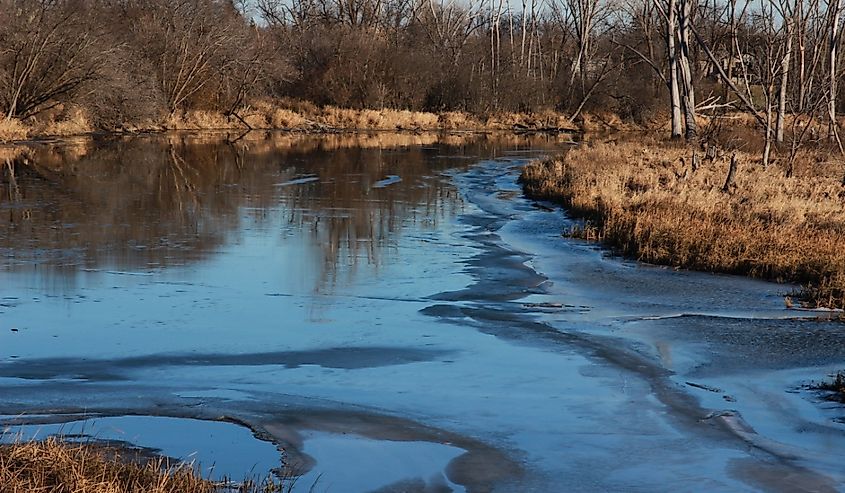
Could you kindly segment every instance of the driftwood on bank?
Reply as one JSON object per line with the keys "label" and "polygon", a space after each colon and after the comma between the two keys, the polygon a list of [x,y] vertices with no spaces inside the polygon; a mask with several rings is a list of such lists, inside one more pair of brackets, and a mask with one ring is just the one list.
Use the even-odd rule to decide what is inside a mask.
{"label": "driftwood on bank", "polygon": [[570,133],[579,133],[582,131],[575,127],[540,126],[533,126],[520,123],[517,123],[512,126],[513,131],[517,133],[547,133],[551,134]]}

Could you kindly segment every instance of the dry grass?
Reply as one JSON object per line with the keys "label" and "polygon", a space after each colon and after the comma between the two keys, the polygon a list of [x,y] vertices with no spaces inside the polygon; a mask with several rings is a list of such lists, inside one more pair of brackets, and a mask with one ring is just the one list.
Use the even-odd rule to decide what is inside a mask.
{"label": "dry grass", "polygon": [[300,114],[285,108],[273,108],[269,110],[270,116],[270,126],[273,128],[285,129],[294,128],[301,128],[307,125],[307,120]]}
{"label": "dry grass", "polygon": [[[573,128],[572,124],[561,113],[549,112],[527,114],[519,113],[500,113],[484,116],[478,116],[463,112],[450,112],[436,113],[389,109],[354,109],[329,106],[320,108],[312,104],[285,100],[272,101],[260,100],[237,113],[254,129],[322,130],[328,129],[347,130],[390,130],[434,131],[451,130],[482,131],[487,130],[513,130],[515,126],[531,128]],[[241,128],[244,124],[235,118],[226,118],[220,112],[202,111],[190,111],[170,116],[161,124],[162,128],[176,130],[203,130]]]}
{"label": "dry grass", "polygon": [[[162,116],[156,121],[121,125],[121,129],[134,131],[246,129],[245,122],[254,129],[279,129],[305,131],[317,131],[334,130],[357,131],[380,130],[425,131],[464,130],[469,131],[512,130],[518,125],[521,129],[558,128],[573,128],[572,124],[561,114],[550,111],[535,113],[497,113],[483,116],[460,112],[449,112],[437,113],[390,109],[353,109],[328,106],[322,108],[308,102],[284,99],[270,100],[256,100],[236,112],[241,119],[234,116],[227,117],[221,111],[205,110],[190,110]],[[84,108],[60,106],[36,119],[30,119],[25,122],[10,120],[0,122],[0,141],[18,140],[31,136],[45,137],[76,135],[95,131]]]}
{"label": "dry grass", "polygon": [[186,111],[188,112],[175,113],[167,117],[161,124],[164,129],[171,130],[205,130],[230,128],[239,126],[237,122],[234,123],[230,122],[219,112],[199,110]]}
{"label": "dry grass", "polygon": [[[322,109],[312,105],[296,105],[287,101],[281,102],[259,101],[237,113],[254,129],[277,129],[310,130],[332,129],[345,130],[410,130],[471,129],[480,129],[484,125],[465,116],[459,121],[467,125],[456,124],[454,119],[442,120],[442,116],[433,113],[386,109],[380,110],[339,108],[329,106]],[[218,112],[206,111],[190,111],[170,116],[161,126],[166,129],[177,130],[203,130],[243,128],[244,124],[236,118],[227,118]]]}
{"label": "dry grass", "polygon": [[90,445],[66,443],[53,438],[38,442],[32,442],[0,446],[0,492],[41,492],[120,493],[129,492],[162,493],[210,493],[216,491],[213,483],[197,477],[191,468],[186,466],[169,467],[161,460],[139,462],[123,456],[118,450]]}
{"label": "dry grass", "polygon": [[40,125],[36,125],[33,133],[41,135],[58,136],[64,136],[79,135],[92,132],[93,128],[90,122],[86,111],[79,107],[74,106],[63,109],[56,117],[49,120]]}
{"label": "dry grass", "polygon": [[[63,441],[57,438],[50,438],[43,441],[37,441],[0,445],[0,492],[92,493],[214,493],[222,490],[234,491],[231,485],[222,485],[200,477],[189,465],[182,464],[172,465],[162,458],[145,458],[134,452],[92,443],[76,443]],[[236,491],[247,493],[270,493],[283,491],[282,485],[269,479],[259,483],[249,483],[236,486]]]}
{"label": "dry grass", "polygon": [[0,142],[10,142],[16,140],[22,140],[27,138],[29,134],[29,128],[16,119],[10,119],[0,118]]}
{"label": "dry grass", "polygon": [[319,123],[333,128],[367,130],[379,130],[414,129],[429,130],[439,128],[439,119],[437,114],[425,112],[413,112],[405,110],[392,110],[388,109],[378,110],[357,110],[331,107],[327,107],[315,118]]}
{"label": "dry grass", "polygon": [[842,206],[845,190],[842,163],[826,160],[823,154],[806,154],[796,166],[793,177],[786,178],[784,169],[776,165],[764,170],[754,155],[737,154],[738,168],[734,184],[723,192],[729,163],[728,155],[705,161],[700,150],[698,170],[691,170],[692,149],[642,137],[622,142],[612,141],[582,145],[562,157],[529,165],[523,170],[522,181],[529,196],[560,201],[576,215],[589,219],[586,229],[574,232],[582,236],[592,236],[623,254],[648,262],[699,270],[743,274],[767,279],[804,284],[801,300],[811,306],[845,307],[845,210]]}
{"label": "dry grass", "polygon": [[485,123],[486,126],[505,130],[513,128],[515,125],[519,125],[531,128],[565,128],[574,129],[575,125],[569,120],[569,117],[561,113],[552,111],[542,111],[534,113],[497,113],[488,117]]}
{"label": "dry grass", "polygon": [[617,114],[610,112],[593,112],[582,114],[580,118],[580,126],[583,131],[594,133],[630,131],[638,131],[647,128],[659,127],[667,122],[669,117],[663,118],[664,115],[656,115],[653,122],[645,125],[638,125],[631,122],[622,120]]}

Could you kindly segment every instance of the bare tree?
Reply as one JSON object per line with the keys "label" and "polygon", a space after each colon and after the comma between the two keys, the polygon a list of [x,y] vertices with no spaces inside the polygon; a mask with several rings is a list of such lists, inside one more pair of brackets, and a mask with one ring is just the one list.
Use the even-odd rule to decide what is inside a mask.
{"label": "bare tree", "polygon": [[666,45],[666,50],[668,62],[668,76],[667,80],[668,84],[670,99],[671,123],[671,137],[674,139],[680,138],[682,134],[681,113],[681,97],[678,79],[679,70],[678,65],[677,33],[678,25],[678,5],[677,0],[670,0],[665,4],[660,3],[659,0],[653,0],[664,20],[664,30],[663,34]]}
{"label": "bare tree", "polygon": [[797,22],[796,16],[800,5],[798,7],[789,0],[779,0],[778,4],[773,4],[774,7],[778,9],[778,14],[783,20],[783,34],[785,38],[785,46],[781,62],[776,125],[775,133],[777,143],[784,143],[784,132],[788,91],[789,75],[790,71],[795,33],[795,26]]}
{"label": "bare tree", "polygon": [[156,68],[157,75],[167,107],[171,114],[183,107],[188,100],[214,82],[216,72],[229,69],[235,61],[226,55],[228,47],[239,46],[235,23],[240,21],[231,7],[227,10],[216,6],[211,0],[176,0],[165,2],[153,0],[127,0],[127,10],[131,16],[130,25],[135,43]]}
{"label": "bare tree", "polygon": [[838,49],[840,42],[841,33],[840,24],[840,19],[843,6],[843,0],[832,0],[829,6],[830,25],[829,34],[829,44],[828,51],[829,59],[828,72],[829,76],[828,89],[828,118],[829,128],[828,132],[829,139],[836,141],[841,150],[843,147],[838,130],[838,123],[836,117],[837,83],[839,75],[837,71],[838,63]]}
{"label": "bare tree", "polygon": [[80,7],[63,2],[46,0],[23,2],[0,0],[0,105],[6,118],[26,118],[72,99],[84,84],[95,79],[102,65],[107,49],[102,49],[99,44],[102,33],[86,19],[87,12]]}
{"label": "bare tree", "polygon": [[470,3],[465,6],[459,5],[453,0],[420,0],[413,7],[412,11],[415,22],[421,28],[439,56],[446,56],[451,63],[457,64],[471,36],[482,27],[481,16],[481,4]]}

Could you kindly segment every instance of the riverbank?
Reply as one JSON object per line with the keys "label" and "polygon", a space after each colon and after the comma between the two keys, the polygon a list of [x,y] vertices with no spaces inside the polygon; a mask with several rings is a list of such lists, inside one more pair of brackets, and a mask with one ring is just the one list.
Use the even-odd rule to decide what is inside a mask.
{"label": "riverbank", "polygon": [[[696,270],[746,275],[769,280],[802,284],[801,291],[793,295],[806,307],[845,308],[845,211],[841,205],[844,194],[841,164],[820,152],[809,151],[796,161],[790,174],[782,162],[763,168],[756,155],[743,151],[707,158],[700,150],[643,136],[623,136],[616,139],[586,143],[560,156],[526,166],[520,178],[527,196],[562,203],[573,215],[586,221],[568,235],[599,241],[620,254],[646,262]],[[791,297],[784,298],[789,307],[793,303]]]}
{"label": "riverbank", "polygon": [[320,107],[308,102],[284,100],[262,100],[229,114],[208,110],[190,110],[162,116],[158,119],[126,124],[118,128],[100,128],[92,124],[86,109],[76,106],[60,107],[40,117],[27,120],[0,120],[0,142],[10,142],[37,138],[60,137],[86,134],[98,131],[132,133],[180,130],[284,130],[321,133],[358,130],[423,131],[506,131],[529,132],[578,132],[585,125],[599,128],[606,124],[606,119],[587,116],[576,125],[561,113],[550,111],[527,113],[496,112],[482,115],[463,112],[424,112],[389,109],[353,109],[328,106]]}
{"label": "riverbank", "polygon": [[[200,477],[190,466],[180,463],[173,465],[163,458],[152,458],[111,446],[88,443],[65,442],[55,438],[42,441],[33,441],[0,446],[0,491],[22,492],[46,491],[88,493],[136,492],[153,493],[212,493],[219,490],[222,485]],[[238,491],[268,493],[281,490],[281,486],[268,480],[262,485],[238,485]]]}

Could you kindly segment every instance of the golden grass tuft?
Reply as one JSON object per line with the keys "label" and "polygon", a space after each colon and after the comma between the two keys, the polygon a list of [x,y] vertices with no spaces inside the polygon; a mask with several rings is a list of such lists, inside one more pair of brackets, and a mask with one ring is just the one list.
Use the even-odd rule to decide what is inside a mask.
{"label": "golden grass tuft", "polygon": [[17,140],[22,140],[27,138],[29,134],[29,128],[16,119],[8,119],[2,118],[0,121],[0,142],[9,142]]}
{"label": "golden grass tuft", "polygon": [[462,112],[444,112],[439,115],[438,124],[441,128],[448,130],[462,130],[482,127],[482,125],[478,122],[469,114]]}
{"label": "golden grass tuft", "polygon": [[289,485],[282,481],[269,477],[262,480],[247,480],[241,483],[217,482],[200,477],[191,465],[182,463],[171,464],[168,459],[144,456],[135,451],[91,442],[83,443],[69,442],[57,437],[51,437],[45,440],[13,443],[0,445],[0,492],[91,493],[218,493],[222,491],[237,491],[241,493],[276,493],[289,490]]}
{"label": "golden grass tuft", "polygon": [[440,128],[438,115],[426,112],[416,112],[405,110],[382,109],[378,110],[366,109],[360,110],[334,107],[328,106],[314,116],[314,120],[323,125],[334,128],[352,130],[395,130],[399,129],[412,130],[434,130]]}
{"label": "golden grass tuft", "polygon": [[270,119],[272,129],[273,128],[299,128],[307,125],[307,120],[301,115],[288,109],[282,108],[277,108],[272,111]]}
{"label": "golden grass tuft", "polygon": [[85,110],[76,106],[71,106],[66,108],[62,108],[58,116],[50,119],[42,124],[34,124],[34,132],[40,135],[59,136],[65,136],[80,135],[90,133],[93,129]]}
{"label": "golden grass tuft", "polygon": [[646,262],[699,270],[741,274],[772,280],[804,284],[801,300],[810,306],[845,307],[845,208],[841,207],[845,195],[840,166],[824,161],[824,155],[805,155],[805,161],[796,165],[794,176],[788,177],[780,166],[764,169],[754,155],[737,153],[738,170],[733,184],[723,191],[730,160],[729,155],[707,161],[698,150],[698,169],[692,171],[692,148],[657,142],[644,137],[635,141],[613,141],[581,145],[561,157],[531,164],[524,169],[521,180],[529,196],[561,202],[575,214],[588,219],[590,232],[598,239],[621,253]]}
{"label": "golden grass tuft", "polygon": [[231,128],[238,125],[228,122],[221,112],[204,110],[191,110],[184,112],[178,112],[171,115],[166,119],[163,125],[166,128],[172,130],[207,130]]}
{"label": "golden grass tuft", "polygon": [[211,493],[217,490],[214,483],[198,477],[189,466],[182,465],[170,467],[162,460],[155,460],[139,462],[134,458],[123,456],[120,450],[88,444],[63,443],[54,437],[43,441],[0,445],[0,491],[16,492],[91,493]]}

